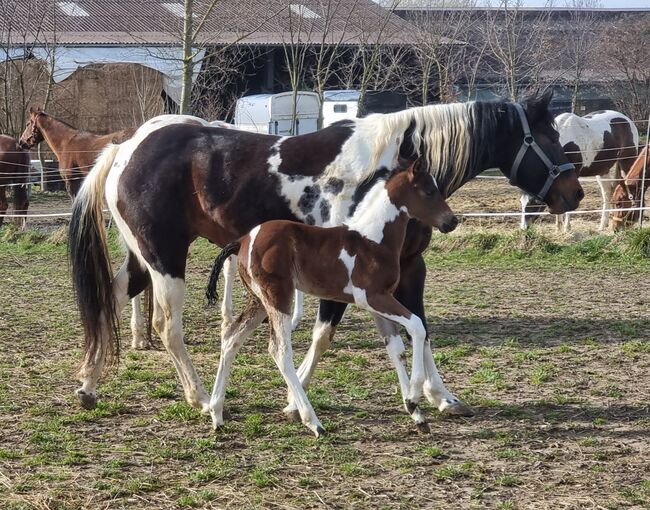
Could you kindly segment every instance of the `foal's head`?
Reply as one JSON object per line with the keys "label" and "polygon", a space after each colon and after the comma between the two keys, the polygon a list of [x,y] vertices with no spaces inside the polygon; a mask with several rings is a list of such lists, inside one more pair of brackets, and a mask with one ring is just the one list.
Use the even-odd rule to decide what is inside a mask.
{"label": "foal's head", "polygon": [[395,174],[389,179],[386,186],[391,200],[397,207],[406,207],[409,216],[417,219],[428,226],[435,227],[441,232],[446,233],[453,231],[458,224],[458,220],[448,205],[439,189],[435,180],[426,169],[426,165],[419,158],[406,169]]}
{"label": "foal's head", "polygon": [[26,125],[25,129],[20,138],[19,145],[24,149],[30,149],[41,143],[44,139],[43,135],[38,125],[38,117],[46,114],[39,108],[35,109],[34,107],[30,107],[29,112],[29,120]]}

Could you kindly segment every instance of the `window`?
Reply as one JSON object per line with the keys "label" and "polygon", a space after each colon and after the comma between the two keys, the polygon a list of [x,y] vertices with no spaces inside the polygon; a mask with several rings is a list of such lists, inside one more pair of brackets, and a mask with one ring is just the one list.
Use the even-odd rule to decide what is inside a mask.
{"label": "window", "polygon": [[57,5],[66,15],[70,16],[83,17],[88,17],[90,14],[77,4],[74,2],[57,2]]}
{"label": "window", "polygon": [[334,113],[347,113],[347,105],[343,104],[335,104],[333,108]]}
{"label": "window", "polygon": [[322,17],[315,12],[311,10],[302,4],[290,4],[290,10],[294,13],[306,19],[314,19]]}

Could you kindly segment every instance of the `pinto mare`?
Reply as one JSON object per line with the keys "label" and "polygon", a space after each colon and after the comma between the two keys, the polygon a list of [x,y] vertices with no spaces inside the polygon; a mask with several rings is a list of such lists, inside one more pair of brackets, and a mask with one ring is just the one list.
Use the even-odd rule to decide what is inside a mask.
{"label": "pinto mare", "polygon": [[[15,214],[20,215],[26,215],[29,204],[28,187],[31,166],[29,153],[22,148],[18,140],[12,137],[5,135],[0,135],[0,226],[2,226],[6,212],[8,208],[7,193],[8,188],[12,188],[14,209]],[[20,218],[19,222],[24,229],[26,225],[27,218]]]}
{"label": "pinto mare", "polygon": [[[96,402],[96,386],[106,361],[119,355],[118,314],[130,297],[138,294],[151,278],[156,304],[162,312],[153,321],[171,356],[189,404],[209,414],[209,397],[194,369],[183,342],[182,309],[184,299],[186,259],[191,242],[201,235],[221,247],[240,238],[258,224],[277,218],[324,226],[340,225],[351,216],[375,180],[422,157],[446,197],[485,169],[497,167],[527,193],[538,194],[555,214],[575,209],[584,195],[576,174],[564,155],[548,109],[550,94],[523,103],[481,102],[427,106],[336,123],[317,132],[288,138],[189,124],[170,125],[152,131],[143,128],[123,144],[106,147],[73,203],[69,244],[73,281],[85,334],[84,355],[77,394],[83,406],[92,407]],[[411,220],[400,259],[400,280],[394,297],[424,321],[423,295],[425,268],[421,252],[427,244],[431,229]],[[312,346],[298,376],[305,388],[317,359],[329,345],[347,304],[322,300]],[[425,396],[441,411],[454,414],[469,414],[473,411],[448,391],[438,375],[429,343],[425,342]],[[107,251],[101,208],[103,194],[128,250],[126,259],[114,279]],[[389,353],[404,348],[398,328],[383,318],[375,316]],[[531,147],[522,143],[532,137],[536,143]],[[295,408],[292,401],[287,412],[293,416]],[[562,172],[555,172],[555,165],[561,165]]]}
{"label": "pinto mare", "polygon": [[[402,352],[395,351],[390,354],[398,373],[404,405],[408,412],[415,410],[421,397],[425,371],[423,352],[426,333],[422,320],[393,297],[400,275],[400,256],[409,218],[415,218],[428,227],[435,227],[444,233],[454,230],[459,222],[440,193],[434,180],[417,159],[407,170],[397,171],[386,179],[376,180],[350,218],[341,226],[326,228],[282,220],[273,220],[257,226],[240,240],[225,247],[215,261],[206,293],[210,302],[216,301],[216,284],[223,262],[233,253],[238,253],[239,273],[248,291],[249,299],[245,310],[222,333],[221,357],[210,403],[210,411],[215,429],[223,425],[223,407],[231,366],[238,351],[250,334],[268,317],[271,328],[269,350],[285,380],[304,424],[318,436],[325,432],[310,403],[295,370],[291,344],[292,300],[297,289],[320,298],[355,304],[359,307],[405,328],[413,340],[413,366],[410,381],[400,359]],[[419,428],[428,428],[424,415],[414,412],[412,416]],[[314,257],[314,248],[318,246],[318,256]]]}
{"label": "pinto mare", "polygon": [[[599,185],[603,202],[601,217],[600,230],[605,230],[608,225],[610,198],[614,187],[612,179],[619,181],[624,178],[636,158],[639,135],[635,124],[627,116],[615,111],[605,110],[589,113],[583,117],[570,113],[559,114],[555,119],[556,126],[560,136],[560,141],[569,160],[575,165],[580,177],[591,177],[595,176]],[[521,228],[527,228],[530,218],[526,213],[543,211],[544,207],[526,194],[521,194],[522,209]],[[564,219],[564,231],[568,231],[570,226],[570,214],[565,214]],[[558,229],[560,225],[560,216],[557,220]]]}
{"label": "pinto mare", "polygon": [[642,207],[645,200],[642,199],[650,184],[647,173],[647,170],[650,165],[650,152],[647,144],[637,158],[624,179],[615,189],[612,195],[612,202],[615,210],[612,214],[612,218],[614,229],[618,230],[626,226],[639,220],[641,211],[627,210],[619,210],[622,209],[632,209]]}

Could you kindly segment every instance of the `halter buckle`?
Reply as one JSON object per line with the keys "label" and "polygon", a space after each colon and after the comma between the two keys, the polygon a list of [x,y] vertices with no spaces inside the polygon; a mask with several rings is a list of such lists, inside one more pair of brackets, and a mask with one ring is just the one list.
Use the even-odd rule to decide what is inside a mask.
{"label": "halter buckle", "polygon": [[560,167],[556,165],[553,165],[549,170],[549,177],[551,177],[553,179],[557,178],[561,173]]}
{"label": "halter buckle", "polygon": [[527,146],[531,146],[534,142],[534,138],[533,138],[532,134],[530,135],[526,135],[523,140],[524,142]]}

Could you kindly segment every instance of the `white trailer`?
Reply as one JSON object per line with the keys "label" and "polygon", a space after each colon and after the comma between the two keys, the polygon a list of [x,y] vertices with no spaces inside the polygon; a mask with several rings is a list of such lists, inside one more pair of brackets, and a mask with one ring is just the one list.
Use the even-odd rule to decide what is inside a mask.
{"label": "white trailer", "polygon": [[287,92],[276,94],[261,94],[246,96],[239,99],[236,104],[234,122],[236,127],[247,131],[285,136],[310,133],[317,131],[320,108],[320,101],[317,93],[298,91],[296,99],[295,130],[292,134],[293,106],[293,92]]}
{"label": "white trailer", "polygon": [[353,119],[357,117],[359,96],[359,91],[353,90],[330,90],[324,91],[323,110],[323,127],[326,127],[335,122],[347,119]]}

